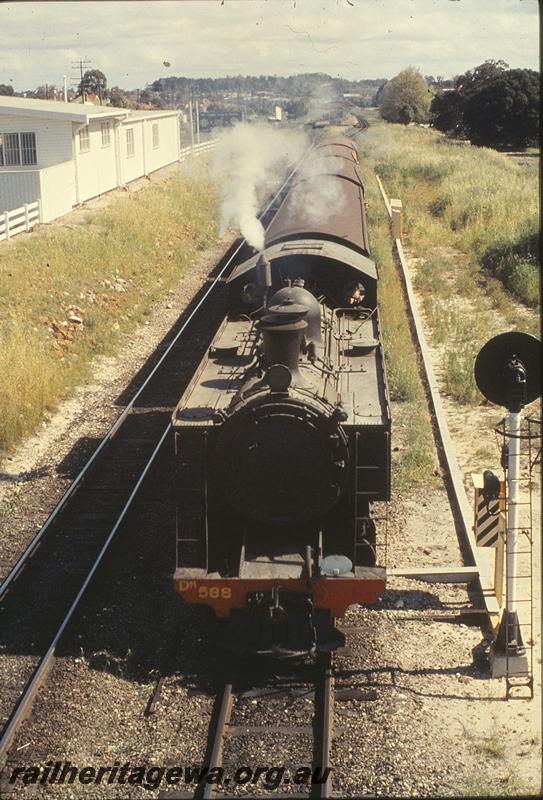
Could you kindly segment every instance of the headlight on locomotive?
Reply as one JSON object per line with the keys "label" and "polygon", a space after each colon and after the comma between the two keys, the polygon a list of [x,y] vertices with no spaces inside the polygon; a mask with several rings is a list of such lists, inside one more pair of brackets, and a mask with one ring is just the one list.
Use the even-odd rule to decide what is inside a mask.
{"label": "headlight on locomotive", "polygon": [[265,524],[288,525],[303,523],[323,515],[335,505],[343,491],[347,480],[349,455],[346,435],[340,425],[336,415],[330,415],[316,406],[287,395],[280,398],[273,393],[254,399],[231,416],[219,431],[214,458],[214,475],[217,489],[228,503],[240,514]]}

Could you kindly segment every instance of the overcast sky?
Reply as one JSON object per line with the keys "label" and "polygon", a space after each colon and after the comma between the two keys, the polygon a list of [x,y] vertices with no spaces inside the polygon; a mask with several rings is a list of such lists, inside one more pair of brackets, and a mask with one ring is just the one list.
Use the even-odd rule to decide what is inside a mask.
{"label": "overcast sky", "polygon": [[538,0],[222,0],[188,0],[176,2],[125,2],[4,3],[0,5],[0,83],[12,83],[17,91],[47,83],[61,86],[64,73],[75,82],[72,60],[87,59],[106,74],[109,86],[118,85],[128,89],[144,86],[157,78],[172,75],[195,77],[246,74],[274,74],[283,75],[318,71],[353,79],[380,77],[390,78],[409,65],[421,68],[422,73],[451,77],[490,59],[503,59],[512,67],[538,68]]}

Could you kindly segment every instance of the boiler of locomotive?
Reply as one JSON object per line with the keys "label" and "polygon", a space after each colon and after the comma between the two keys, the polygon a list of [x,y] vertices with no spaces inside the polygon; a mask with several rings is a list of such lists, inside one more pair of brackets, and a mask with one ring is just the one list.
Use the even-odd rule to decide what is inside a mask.
{"label": "boiler of locomotive", "polygon": [[298,525],[320,517],[335,505],[344,491],[347,478],[349,457],[347,437],[341,425],[346,415],[337,400],[331,401],[323,390],[324,379],[320,322],[320,305],[311,293],[300,286],[282,288],[274,294],[257,325],[260,336],[260,375],[250,374],[232,402],[219,432],[214,460],[214,475],[217,488],[225,501],[240,515],[267,525]]}

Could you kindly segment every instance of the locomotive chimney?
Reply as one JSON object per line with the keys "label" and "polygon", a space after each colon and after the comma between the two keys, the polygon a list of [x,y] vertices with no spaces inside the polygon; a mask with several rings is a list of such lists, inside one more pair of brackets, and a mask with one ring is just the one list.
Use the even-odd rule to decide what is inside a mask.
{"label": "locomotive chimney", "polygon": [[[266,314],[260,321],[258,326],[262,335],[265,356],[268,371],[277,364],[287,368],[291,378],[287,386],[281,385],[281,391],[289,385],[302,386],[307,385],[299,372],[299,363],[302,339],[307,328],[307,322],[303,318],[308,312],[308,307],[291,301],[287,301],[278,305],[271,306]],[[268,380],[272,389],[276,388],[271,380]]]}

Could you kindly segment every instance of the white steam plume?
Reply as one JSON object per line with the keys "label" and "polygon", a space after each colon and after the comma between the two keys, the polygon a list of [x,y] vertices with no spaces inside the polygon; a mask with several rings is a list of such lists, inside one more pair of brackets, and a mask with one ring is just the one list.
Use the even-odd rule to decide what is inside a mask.
{"label": "white steam plume", "polygon": [[275,178],[282,174],[288,166],[299,160],[309,143],[303,133],[290,129],[279,129],[268,126],[239,123],[221,134],[214,150],[213,171],[222,188],[221,225],[221,236],[230,224],[238,224],[242,234],[251,246],[259,250],[264,249],[264,229],[257,216],[259,205],[258,193]]}

